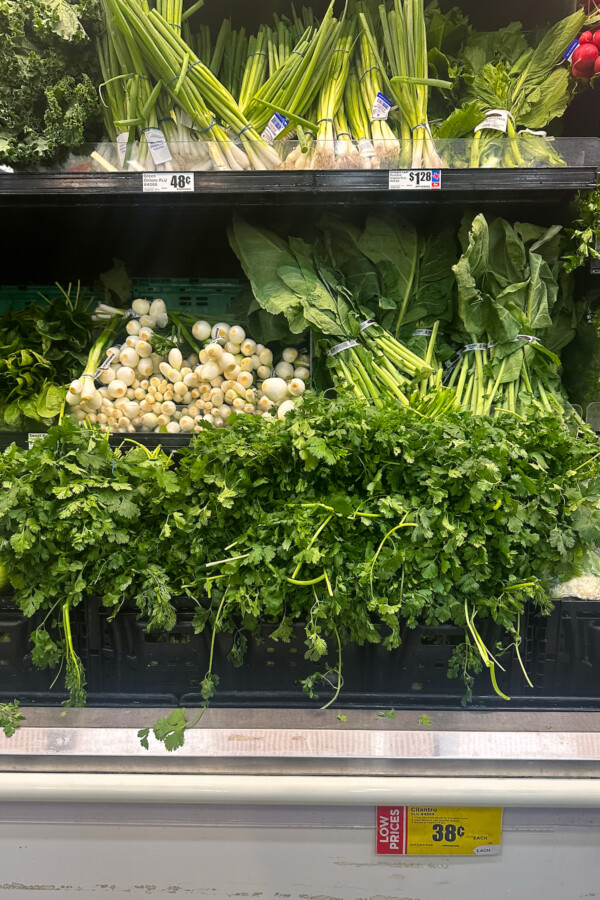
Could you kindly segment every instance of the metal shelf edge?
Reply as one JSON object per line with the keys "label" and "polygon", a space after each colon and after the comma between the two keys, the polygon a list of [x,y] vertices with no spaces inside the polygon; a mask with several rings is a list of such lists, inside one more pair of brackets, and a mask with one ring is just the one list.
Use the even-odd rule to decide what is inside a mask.
{"label": "metal shelf edge", "polygon": [[0,176],[0,198],[24,196],[71,195],[75,197],[94,196],[142,195],[147,199],[156,199],[180,202],[193,196],[270,194],[274,195],[319,194],[385,193],[395,196],[434,200],[449,192],[480,191],[576,191],[596,188],[598,180],[598,166],[583,166],[551,169],[486,169],[442,170],[442,191],[389,191],[389,171],[336,171],[209,173],[196,174],[194,194],[143,194],[142,173],[99,174],[37,173]]}

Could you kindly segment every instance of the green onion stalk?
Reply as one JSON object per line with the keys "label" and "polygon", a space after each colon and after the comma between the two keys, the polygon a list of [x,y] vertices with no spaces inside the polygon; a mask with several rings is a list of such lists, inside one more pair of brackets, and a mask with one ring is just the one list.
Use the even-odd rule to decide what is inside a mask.
{"label": "green onion stalk", "polygon": [[[441,166],[441,160],[436,150],[428,120],[428,92],[430,87],[451,88],[450,82],[429,78],[427,36],[423,0],[394,0],[393,9],[386,13],[385,7],[380,5],[380,15],[385,35],[384,44],[393,76],[390,80],[390,87],[404,122],[403,139],[408,128],[412,137],[411,168],[437,168]],[[379,53],[372,35],[368,34],[373,54],[378,59]]]}
{"label": "green onion stalk", "polygon": [[316,32],[309,31],[305,33],[284,64],[267,81],[256,95],[254,101],[248,109],[248,117],[258,131],[262,132],[267,125],[274,110],[288,117],[304,115],[318,97],[328,75],[332,54],[337,45],[340,24],[333,16],[333,1]]}
{"label": "green onion stalk", "polygon": [[85,411],[95,411],[86,409],[85,404],[93,402],[96,393],[95,374],[104,357],[106,349],[123,320],[121,316],[115,315],[109,321],[94,343],[89,352],[87,361],[82,375],[71,383],[67,395],[67,405],[72,406],[82,404]]}
{"label": "green onion stalk", "polygon": [[[156,10],[147,11],[137,0],[103,0],[127,41],[137,46],[154,76],[162,81],[171,97],[198,123],[200,134],[212,133],[211,153],[217,167],[241,170],[245,168],[266,169],[279,165],[279,158],[254,129],[243,115],[231,95],[215,77],[207,66],[198,59],[192,50]],[[216,115],[241,139],[243,149],[237,147],[216,121]]]}
{"label": "green onion stalk", "polygon": [[[192,127],[193,123],[188,114],[176,104],[169,107],[167,95],[163,92],[157,103],[158,122],[168,142],[170,151],[176,162],[177,170],[205,171],[214,168],[208,144]],[[182,34],[184,29],[189,32],[189,26],[185,25],[183,18],[182,0],[157,0],[156,8],[175,32]],[[173,168],[171,165],[164,168]]]}
{"label": "green onion stalk", "polygon": [[352,135],[345,108],[345,100],[342,100],[334,119],[334,124],[336,137],[335,148],[335,162],[336,168],[343,169],[355,169],[361,167],[361,160],[359,152],[352,139]]}
{"label": "green onion stalk", "polygon": [[307,114],[308,119],[294,117],[292,124],[296,126],[296,145],[286,139],[289,135],[284,135],[284,139],[275,143],[277,147],[284,157],[283,168],[289,170],[307,170],[312,168],[312,161],[317,145],[316,141],[318,129],[316,122],[318,118],[318,104],[317,100]]}
{"label": "green onion stalk", "polygon": [[329,68],[325,82],[320,95],[318,109],[318,123],[317,143],[312,162],[312,169],[332,169],[335,165],[335,117],[342,103],[350,69],[350,63],[354,40],[354,21],[342,23],[337,44],[332,54]]}
{"label": "green onion stalk", "polygon": [[[292,84],[297,85],[301,77],[303,65],[310,48],[311,33],[308,29],[295,46],[289,57],[282,66],[274,71],[253,97],[244,112],[261,133],[267,125],[272,115],[272,110],[264,104],[279,105],[292,101],[285,88]],[[267,45],[268,49],[270,66],[274,65],[273,46],[272,37],[269,37]]]}
{"label": "green onion stalk", "polygon": [[349,76],[344,101],[344,106],[352,136],[357,142],[357,150],[360,161],[360,167],[364,169],[375,168],[374,162],[376,154],[372,139],[370,119],[366,112],[363,102],[357,73],[353,69]]}
{"label": "green onion stalk", "polygon": [[400,153],[400,145],[386,118],[381,118],[382,112],[376,114],[376,102],[379,94],[385,96],[384,89],[390,93],[389,88],[384,87],[384,78],[380,67],[381,61],[373,52],[374,40],[372,25],[363,5],[360,17],[363,30],[359,42],[359,86],[366,113],[370,120],[372,134],[378,168],[397,167]]}
{"label": "green onion stalk", "polygon": [[[105,81],[109,81],[115,87],[117,96],[123,92],[125,96],[124,110],[121,103],[114,110],[113,124],[118,131],[127,130],[128,137],[122,162],[122,168],[140,171],[172,169],[171,161],[158,159],[155,165],[152,153],[147,141],[148,129],[154,129],[154,139],[159,131],[156,106],[162,87],[161,83],[155,84],[149,76],[141,56],[136,47],[127,43],[111,21],[107,23],[104,58],[101,62],[103,70],[106,74]],[[113,91],[108,96],[115,96]]]}
{"label": "green onion stalk", "polygon": [[268,35],[271,30],[264,27],[259,30],[258,36],[251,36],[249,40],[248,53],[242,81],[241,91],[238,98],[239,109],[245,114],[253,97],[266,81],[269,59],[267,48],[269,46]]}

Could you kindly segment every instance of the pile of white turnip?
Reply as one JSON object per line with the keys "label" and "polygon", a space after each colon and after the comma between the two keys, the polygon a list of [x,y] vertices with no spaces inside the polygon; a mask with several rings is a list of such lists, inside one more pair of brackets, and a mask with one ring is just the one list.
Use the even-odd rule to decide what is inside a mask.
{"label": "pile of white turnip", "polygon": [[[205,423],[222,428],[233,412],[282,419],[295,405],[303,394],[310,375],[310,358],[293,348],[284,349],[281,362],[275,365],[272,351],[248,337],[241,326],[222,323],[212,326],[206,321],[197,321],[192,328],[193,338],[202,348],[198,354],[191,352],[185,355],[175,346],[165,359],[153,351],[152,340],[156,327],[167,327],[168,315],[164,301],[134,300],[126,325],[127,337],[122,345],[109,347],[102,362],[103,345],[98,353],[91,352],[85,373],[70,384],[66,400],[72,415],[79,421],[99,425],[103,431],[113,433],[157,432],[180,433],[199,432]],[[97,311],[97,320],[108,321],[114,315],[128,315],[101,304]]]}

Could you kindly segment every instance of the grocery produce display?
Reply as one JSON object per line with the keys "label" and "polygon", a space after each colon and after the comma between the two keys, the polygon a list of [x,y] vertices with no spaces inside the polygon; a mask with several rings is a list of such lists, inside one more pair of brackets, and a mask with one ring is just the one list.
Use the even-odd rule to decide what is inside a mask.
{"label": "grocery produce display", "polygon": [[194,33],[180,3],[156,3],[154,10],[135,0],[103,0],[107,31],[100,51],[106,91],[105,124],[111,144],[98,147],[92,155],[95,167],[106,170],[193,170],[398,168],[559,166],[566,164],[544,136],[549,124],[563,114],[573,96],[571,75],[579,78],[585,61],[578,56],[597,50],[593,41],[577,50],[571,74],[565,56],[586,25],[596,23],[600,16],[579,11],[552,27],[533,47],[517,24],[498,34],[476,34],[458,10],[443,15],[435,2],[425,9],[423,0],[396,0],[380,4],[356,2],[335,19],[333,2],[320,22],[309,9],[289,19],[279,17],[249,37],[226,20],[216,37],[205,27]]}
{"label": "grocery produce display", "polygon": [[[32,250],[21,285],[28,297],[35,278],[58,282],[34,301],[0,309],[0,582],[0,605],[29,651],[19,662],[43,681],[30,688],[8,679],[0,652],[0,731],[9,737],[20,727],[28,701],[82,706],[111,694],[97,674],[119,648],[119,679],[125,682],[134,653],[114,636],[124,619],[157,644],[175,645],[181,621],[196,639],[202,672],[169,697],[182,707],[138,733],[143,748],[154,738],[174,751],[218,696],[226,666],[242,667],[261,642],[302,660],[294,685],[300,703],[324,709],[343,700],[350,659],[373,646],[382,657],[400,652],[407,635],[422,628],[452,629],[443,668],[469,708],[484,680],[490,706],[533,696],[544,650],[531,644],[565,597],[597,594],[600,538],[600,447],[588,406],[600,398],[600,297],[588,268],[600,259],[600,193],[581,196],[575,212],[572,162],[561,141],[566,110],[600,73],[600,12],[594,3],[531,31],[514,22],[495,32],[476,29],[461,9],[422,0],[349,0],[257,17],[248,29],[227,18],[209,28],[204,15],[212,0],[0,1],[0,49],[8,64],[0,79],[0,178],[40,184],[44,200],[8,198],[17,237],[42,230],[49,246]],[[378,174],[339,178],[364,184],[361,198],[326,186],[338,176],[295,176],[316,183],[299,201],[285,190],[297,171],[431,169],[515,169],[487,174],[495,196],[419,204],[423,194],[382,194]],[[140,186],[156,178],[94,178],[95,173],[204,172],[205,194],[143,196]],[[209,187],[212,172],[248,173],[211,182],[272,182],[280,194],[249,199],[242,189],[213,203]],[[172,286],[219,277],[230,282],[226,300],[204,303]],[[533,209],[518,187],[550,177],[527,169],[559,168],[543,209]],[[71,172],[68,187],[32,175]],[[118,181],[141,195],[128,204],[113,186]],[[96,275],[116,255],[116,269]]]}
{"label": "grocery produce display", "polygon": [[[288,323],[288,341],[260,344],[239,323],[211,322],[167,308],[162,299],[136,298],[127,309],[102,302],[84,314],[90,337],[70,383],[63,379],[60,422],[28,450],[12,445],[0,459],[0,552],[18,609],[32,620],[33,662],[66,684],[72,705],[85,702],[85,674],[71,622],[72,612],[94,597],[115,616],[134,606],[153,632],[166,633],[177,623],[177,597],[195,604],[194,630],[212,634],[201,691],[204,707],[219,693],[213,655],[216,635],[232,634],[231,662],[242,665],[247,639],[268,629],[272,640],[286,642],[301,624],[314,674],[302,680],[309,698],[333,687],[332,703],[343,690],[344,647],[378,642],[393,652],[405,627],[450,623],[463,629],[464,641],[454,650],[448,674],[464,681],[468,701],[475,674],[488,669],[494,691],[508,701],[496,678],[505,652],[516,652],[526,680],[531,680],[520,655],[524,611],[550,612],[552,585],[586,573],[600,534],[600,463],[596,436],[575,413],[560,382],[560,352],[570,343],[589,306],[586,298],[575,300],[574,277],[566,272],[567,238],[560,226],[543,227],[483,216],[465,217],[462,227],[418,228],[397,214],[371,215],[358,225],[329,214],[289,234],[276,234],[236,214],[228,233],[260,309]],[[180,746],[191,720],[181,710],[155,730],[171,749]],[[142,445],[147,432],[193,437],[174,454]],[[505,636],[488,647],[479,624],[490,618]],[[292,345],[312,333],[312,358]],[[120,447],[108,443],[110,432],[125,434]],[[28,308],[7,318],[32,317]]]}
{"label": "grocery produce display", "polygon": [[[203,23],[203,3],[160,0],[88,0],[84,3],[29,1],[23,4],[8,3],[1,13],[5,26],[0,45],[7,63],[0,119],[0,162],[29,167],[48,163],[73,172],[212,171],[403,168],[553,167],[567,164],[552,136],[562,134],[560,120],[579,89],[597,74],[600,12],[579,10],[559,22],[531,34],[516,22],[496,32],[478,32],[458,8],[443,13],[437,2],[418,0],[353,0],[345,4],[333,2],[324,12],[307,8],[274,17],[250,33],[225,18],[217,30]],[[23,64],[21,49],[46,41],[53,51],[46,60],[35,48]],[[87,155],[82,143],[96,144]],[[76,154],[65,160],[64,149]]]}

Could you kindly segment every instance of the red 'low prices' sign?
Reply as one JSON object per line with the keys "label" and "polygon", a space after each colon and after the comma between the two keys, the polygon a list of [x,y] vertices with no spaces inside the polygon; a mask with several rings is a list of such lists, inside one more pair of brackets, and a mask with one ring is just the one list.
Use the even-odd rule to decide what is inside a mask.
{"label": "red 'low prices' sign", "polygon": [[400,854],[406,854],[406,844],[407,830],[406,826],[407,814],[407,807],[379,806],[377,810],[377,855]]}

